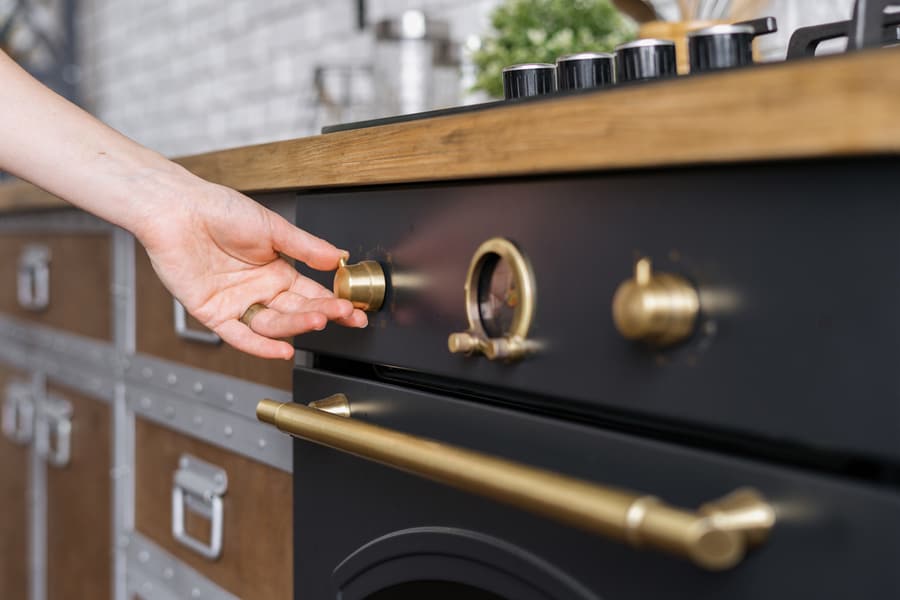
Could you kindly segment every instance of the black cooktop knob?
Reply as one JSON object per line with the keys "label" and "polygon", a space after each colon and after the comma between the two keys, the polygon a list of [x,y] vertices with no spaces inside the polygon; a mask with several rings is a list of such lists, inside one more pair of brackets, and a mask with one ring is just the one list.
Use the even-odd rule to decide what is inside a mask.
{"label": "black cooktop knob", "polygon": [[674,42],[668,40],[652,39],[641,39],[618,46],[615,53],[616,65],[616,78],[618,82],[626,82],[666,78],[677,76],[676,50]]}
{"label": "black cooktop knob", "polygon": [[691,73],[696,73],[747,66],[753,63],[752,44],[755,32],[752,26],[739,24],[737,25],[717,25],[688,33],[688,43]]}
{"label": "black cooktop knob", "polygon": [[559,90],[569,90],[599,88],[610,86],[614,84],[614,56],[610,54],[589,52],[569,55],[561,57],[557,60],[556,66],[557,84]]}
{"label": "black cooktop knob", "polygon": [[544,63],[532,63],[515,65],[504,68],[502,74],[505,100],[509,100],[553,93],[556,88],[556,69],[555,65]]}

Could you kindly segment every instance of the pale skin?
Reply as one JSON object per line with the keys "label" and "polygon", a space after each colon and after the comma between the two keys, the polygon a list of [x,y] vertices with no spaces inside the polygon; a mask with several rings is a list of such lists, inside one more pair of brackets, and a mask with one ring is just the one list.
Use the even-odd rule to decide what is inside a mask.
{"label": "pale skin", "polygon": [[[203,180],[159,154],[127,138],[37,82],[4,53],[0,52],[0,168],[133,233],[144,247],[159,278],[192,315],[233,347],[264,358],[292,359],[294,349],[282,339],[325,328],[329,321],[350,327],[366,327],[367,315],[319,284],[299,274],[279,253],[293,258],[319,270],[334,270],[346,252],[300,229],[240,193]],[[267,306],[252,319],[252,329],[240,322],[240,317],[255,302]]]}

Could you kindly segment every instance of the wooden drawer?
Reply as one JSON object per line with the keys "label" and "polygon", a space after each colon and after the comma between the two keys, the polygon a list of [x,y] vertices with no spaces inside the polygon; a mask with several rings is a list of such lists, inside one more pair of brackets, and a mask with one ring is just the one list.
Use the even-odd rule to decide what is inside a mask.
{"label": "wooden drawer", "polygon": [[[212,343],[183,338],[176,334],[173,298],[156,275],[145,252],[139,249],[136,254],[137,316],[137,348],[138,352],[181,363],[191,366],[286,390],[291,389],[291,361],[261,359],[247,355],[223,343]],[[187,325],[192,330],[209,333],[207,329],[188,316]]]}
{"label": "wooden drawer", "polygon": [[[139,418],[136,422],[136,474],[135,525],[138,532],[221,587],[242,598],[288,599],[293,595],[293,555],[290,510],[293,495],[291,475]],[[227,489],[222,497],[223,515],[221,554],[215,559],[206,558],[173,537],[172,510],[173,479],[183,455],[188,455],[224,470],[227,476]],[[205,542],[210,539],[210,521],[186,507],[184,529],[192,537]]]}
{"label": "wooden drawer", "polygon": [[[28,555],[29,551],[28,536],[29,512],[27,502],[29,483],[30,453],[28,443],[16,443],[5,435],[0,435],[0,598],[28,598]],[[0,391],[4,405],[8,400],[8,385],[14,382],[29,383],[29,376],[0,365]]]}
{"label": "wooden drawer", "polygon": [[51,462],[47,462],[47,596],[53,600],[90,598],[100,600],[111,597],[112,575],[111,521],[111,412],[109,404],[57,385],[48,385],[48,398],[66,400],[71,406],[71,449],[69,462],[63,466],[54,466]]}
{"label": "wooden drawer", "polygon": [[[0,302],[0,311],[16,318],[26,319],[44,325],[103,340],[112,340],[111,269],[111,240],[109,235],[96,233],[54,234],[42,235],[0,235]],[[21,304],[19,294],[19,280],[20,262],[29,252],[40,248],[47,249],[49,293],[47,307],[30,310]]]}

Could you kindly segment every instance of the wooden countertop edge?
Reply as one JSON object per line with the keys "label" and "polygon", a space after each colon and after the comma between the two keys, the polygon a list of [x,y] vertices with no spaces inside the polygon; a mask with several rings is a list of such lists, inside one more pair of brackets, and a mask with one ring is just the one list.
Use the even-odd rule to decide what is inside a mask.
{"label": "wooden countertop edge", "polygon": [[[184,166],[204,178],[247,192],[527,175],[778,159],[897,154],[900,150],[900,122],[895,115],[900,90],[900,48],[896,48],[780,64],[522,104],[455,115],[220,151],[177,159]],[[65,203],[21,184],[0,185],[0,210],[55,207]]]}

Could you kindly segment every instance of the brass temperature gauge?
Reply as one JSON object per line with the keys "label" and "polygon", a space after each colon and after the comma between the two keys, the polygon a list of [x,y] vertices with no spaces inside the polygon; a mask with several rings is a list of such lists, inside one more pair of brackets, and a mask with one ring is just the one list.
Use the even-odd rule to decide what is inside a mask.
{"label": "brass temperature gauge", "polygon": [[521,359],[536,349],[536,343],[526,339],[534,316],[536,299],[536,287],[532,270],[528,261],[513,243],[503,238],[494,238],[479,246],[470,265],[465,286],[466,311],[469,323],[468,331],[451,334],[448,341],[450,352],[470,355],[482,354],[491,360],[512,360]]}
{"label": "brass temperature gauge", "polygon": [[628,340],[639,340],[657,346],[668,346],[684,340],[692,335],[700,308],[698,293],[689,281],[679,276],[666,273],[653,273],[650,259],[642,258],[636,263],[634,278],[623,282],[616,291],[613,301],[613,319],[620,334]]}

